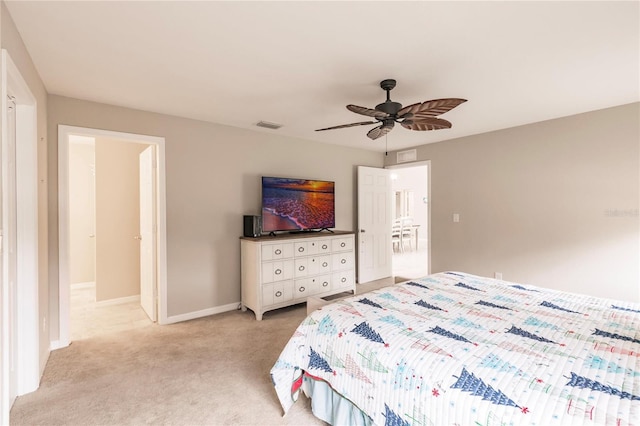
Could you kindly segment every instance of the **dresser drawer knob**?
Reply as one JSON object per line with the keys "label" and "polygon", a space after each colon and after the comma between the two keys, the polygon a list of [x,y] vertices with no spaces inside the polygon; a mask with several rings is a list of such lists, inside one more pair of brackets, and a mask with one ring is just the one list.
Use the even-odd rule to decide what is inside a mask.
{"label": "dresser drawer knob", "polygon": [[323,250],[326,250],[328,248],[327,244],[323,244],[322,247]]}
{"label": "dresser drawer knob", "polygon": [[305,267],[301,265],[301,266],[298,267],[299,271],[304,271],[305,269]]}
{"label": "dresser drawer knob", "polygon": [[322,265],[323,267],[327,267],[328,265],[328,263],[327,262],[323,262]]}
{"label": "dresser drawer knob", "polygon": [[279,249],[276,249],[275,252],[276,255],[279,255],[283,252]]}
{"label": "dresser drawer knob", "polygon": [[346,245],[345,241],[344,243],[343,241],[340,245],[340,247],[343,247],[343,249]]}
{"label": "dresser drawer knob", "polygon": [[277,291],[275,294],[276,297],[280,297],[282,296],[282,292],[281,291]]}
{"label": "dresser drawer knob", "polygon": [[341,264],[345,264],[346,263],[346,259],[341,259]]}
{"label": "dresser drawer knob", "polygon": [[282,270],[280,269],[276,269],[275,272],[276,275],[280,275],[282,272]]}
{"label": "dresser drawer knob", "polygon": [[346,282],[346,280],[347,280],[344,276],[341,280],[342,283]]}
{"label": "dresser drawer knob", "polygon": [[322,284],[323,287],[327,287],[328,286],[328,282],[326,281],[325,280]]}
{"label": "dresser drawer knob", "polygon": [[299,247],[298,250],[300,253],[304,252],[304,247]]}
{"label": "dresser drawer knob", "polygon": [[305,291],[305,287],[303,286],[299,288],[299,292],[304,292]]}

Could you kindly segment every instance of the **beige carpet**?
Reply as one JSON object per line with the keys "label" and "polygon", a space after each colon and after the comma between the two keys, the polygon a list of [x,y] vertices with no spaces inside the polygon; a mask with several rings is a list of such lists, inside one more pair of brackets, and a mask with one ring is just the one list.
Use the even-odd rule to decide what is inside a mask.
{"label": "beige carpet", "polygon": [[258,322],[250,311],[244,312],[236,311],[167,326],[155,325],[76,341],[68,347],[51,353],[40,388],[35,392],[18,398],[11,411],[11,425],[138,425],[142,424],[167,425],[302,425],[324,424],[311,414],[306,398],[302,397],[284,418],[268,373],[286,342],[306,315],[305,304],[266,313],[262,322]]}
{"label": "beige carpet", "polygon": [[[317,425],[325,424],[311,414],[308,401],[303,395],[284,418],[268,373],[284,346],[306,314],[306,306],[302,304],[265,313],[262,321],[256,321],[252,312],[236,311],[166,326],[151,324],[74,341],[69,347],[51,352],[40,388],[33,393],[19,397],[11,410],[10,423],[14,425]],[[358,294],[394,283],[387,280],[357,286]]]}

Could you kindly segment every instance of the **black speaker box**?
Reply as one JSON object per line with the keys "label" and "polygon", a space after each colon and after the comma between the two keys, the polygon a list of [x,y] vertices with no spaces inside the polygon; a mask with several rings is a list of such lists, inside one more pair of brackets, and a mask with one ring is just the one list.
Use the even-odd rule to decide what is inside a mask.
{"label": "black speaker box", "polygon": [[246,237],[257,237],[261,236],[262,231],[261,216],[251,216],[245,215],[243,223],[244,235]]}

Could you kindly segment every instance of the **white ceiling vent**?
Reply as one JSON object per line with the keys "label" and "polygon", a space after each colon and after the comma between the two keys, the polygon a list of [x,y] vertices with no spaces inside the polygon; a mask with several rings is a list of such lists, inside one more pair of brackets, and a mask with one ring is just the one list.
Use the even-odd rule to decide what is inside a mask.
{"label": "white ceiling vent", "polygon": [[407,162],[416,161],[417,159],[417,151],[416,149],[413,149],[409,150],[401,151],[397,152],[397,163],[403,163]]}
{"label": "white ceiling vent", "polygon": [[275,130],[281,128],[283,125],[276,123],[269,122],[265,121],[261,121],[257,123],[256,126],[266,128]]}

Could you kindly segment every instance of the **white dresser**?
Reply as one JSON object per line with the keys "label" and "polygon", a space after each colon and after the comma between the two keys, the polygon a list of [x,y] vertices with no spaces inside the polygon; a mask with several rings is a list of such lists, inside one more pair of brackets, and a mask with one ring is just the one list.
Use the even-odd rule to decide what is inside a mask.
{"label": "white dresser", "polygon": [[355,292],[355,265],[354,232],[334,231],[334,233],[284,234],[254,238],[241,237],[241,288],[242,310],[251,309],[255,314],[257,320],[261,320],[264,312],[303,302],[310,296],[323,297],[347,291]]}

